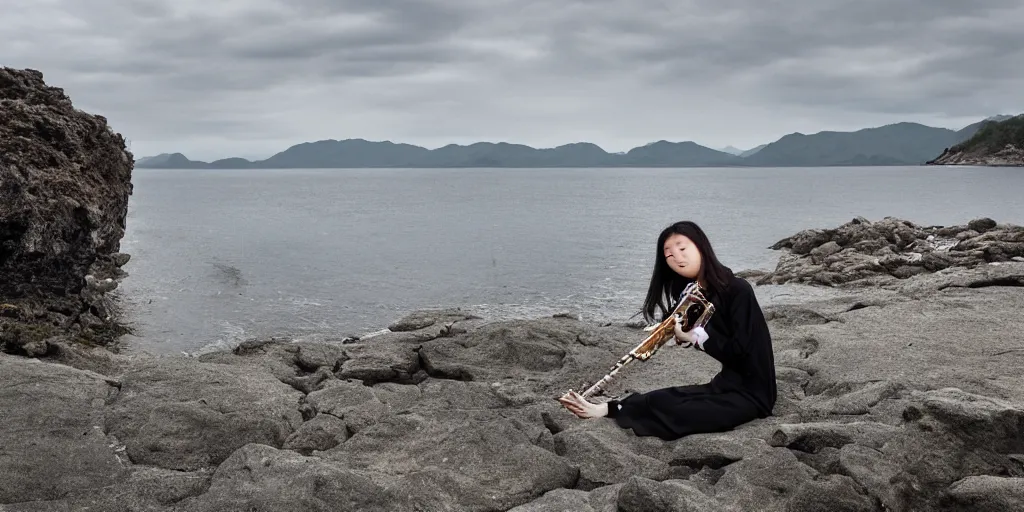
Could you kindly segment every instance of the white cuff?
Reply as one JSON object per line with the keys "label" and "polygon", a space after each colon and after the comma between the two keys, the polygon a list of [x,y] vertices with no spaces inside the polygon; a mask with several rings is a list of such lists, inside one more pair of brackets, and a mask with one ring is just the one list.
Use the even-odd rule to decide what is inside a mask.
{"label": "white cuff", "polygon": [[698,327],[694,328],[691,332],[695,335],[696,339],[695,345],[701,350],[704,350],[703,344],[709,339],[709,336],[703,327]]}

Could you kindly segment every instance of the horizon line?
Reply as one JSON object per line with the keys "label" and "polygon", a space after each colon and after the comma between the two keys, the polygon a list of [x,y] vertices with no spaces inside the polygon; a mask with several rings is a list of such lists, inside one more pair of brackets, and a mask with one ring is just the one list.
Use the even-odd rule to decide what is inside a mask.
{"label": "horizon line", "polygon": [[180,154],[191,161],[212,163],[221,160],[240,159],[255,163],[266,160],[296,146],[326,142],[360,141],[372,143],[385,143],[412,146],[432,151],[452,146],[467,147],[478,144],[484,144],[521,146],[536,150],[556,149],[574,145],[592,145],[610,155],[625,154],[634,149],[645,147],[662,142],[673,144],[691,143],[715,151],[734,156],[740,156],[723,150],[726,147],[731,146],[744,152],[772,144],[790,135],[808,136],[827,133],[853,133],[899,125],[913,125],[956,132],[973,124],[998,117],[1007,116],[1015,117],[1023,114],[997,114],[984,117],[957,129],[941,126],[935,126],[916,121],[900,121],[849,130],[821,130],[814,132],[795,131],[784,134],[773,140],[744,149],[728,144],[720,149],[697,142],[693,139],[679,140],[659,139],[621,151],[610,151],[597,143],[580,140],[547,146],[533,146],[529,144],[507,140],[480,140],[469,143],[450,142],[433,148],[408,142],[402,142],[389,139],[370,139],[362,137],[328,138],[296,142],[266,157],[258,159],[251,159],[239,156],[229,156],[206,160],[193,160],[182,151],[164,152],[135,158],[135,162],[143,158],[153,158],[165,155]]}

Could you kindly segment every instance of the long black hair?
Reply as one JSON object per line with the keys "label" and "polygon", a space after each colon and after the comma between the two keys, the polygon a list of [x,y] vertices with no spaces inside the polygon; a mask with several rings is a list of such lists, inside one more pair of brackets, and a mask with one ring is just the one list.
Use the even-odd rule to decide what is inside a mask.
{"label": "long black hair", "polygon": [[710,300],[727,289],[734,272],[718,260],[707,236],[697,224],[691,221],[679,221],[665,228],[660,234],[657,242],[654,267],[647,295],[641,312],[648,323],[655,322],[655,309],[660,309],[662,320],[668,315],[685,287],[693,281],[678,274],[669,267],[664,256],[664,244],[671,235],[676,234],[686,236],[694,243],[701,256],[702,262],[697,279],[704,284],[705,296]]}

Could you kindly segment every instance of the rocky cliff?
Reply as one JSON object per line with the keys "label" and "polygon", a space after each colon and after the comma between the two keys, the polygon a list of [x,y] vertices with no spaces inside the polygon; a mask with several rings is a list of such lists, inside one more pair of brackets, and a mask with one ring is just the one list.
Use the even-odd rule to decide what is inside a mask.
{"label": "rocky cliff", "polygon": [[133,155],[127,151],[124,138],[112,130],[105,118],[77,110],[62,89],[47,85],[39,71],[4,68],[0,70],[0,347],[13,352],[42,350],[41,340],[60,334],[95,343],[108,343],[118,332],[114,310],[105,293],[115,288],[129,256],[119,252],[132,186]]}
{"label": "rocky cliff", "polygon": [[991,166],[1024,166],[1024,114],[1001,121],[986,122],[973,137],[961,143],[945,149],[940,156],[928,162],[929,165],[968,165]]}

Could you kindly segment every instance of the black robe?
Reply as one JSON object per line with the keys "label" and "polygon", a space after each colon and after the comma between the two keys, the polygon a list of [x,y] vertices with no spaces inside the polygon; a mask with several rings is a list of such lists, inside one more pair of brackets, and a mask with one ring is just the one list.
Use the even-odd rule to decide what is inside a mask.
{"label": "black robe", "polygon": [[709,383],[659,389],[608,402],[608,417],[613,418],[622,428],[631,428],[637,436],[656,436],[666,440],[674,440],[690,434],[726,431],[746,422],[771,415],[777,398],[773,349],[768,327],[751,285],[745,279],[733,277],[728,288],[719,296],[707,297],[717,308],[705,328],[709,337],[703,344],[703,351],[721,363],[723,368]]}

